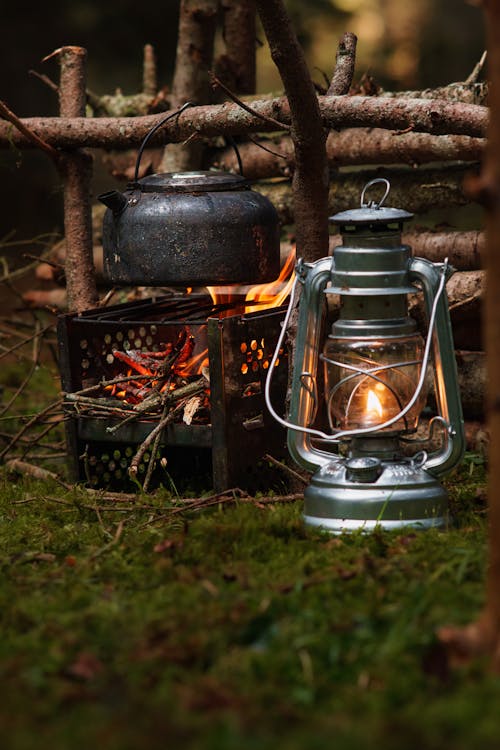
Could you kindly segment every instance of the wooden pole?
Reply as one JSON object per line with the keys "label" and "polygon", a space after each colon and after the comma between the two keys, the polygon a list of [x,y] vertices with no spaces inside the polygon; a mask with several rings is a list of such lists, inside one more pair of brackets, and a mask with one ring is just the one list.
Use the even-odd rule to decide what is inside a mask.
{"label": "wooden pole", "polygon": [[[65,268],[69,310],[79,312],[95,306],[98,299],[92,253],[92,227],[91,204],[92,158],[88,152],[82,149],[62,153],[59,162],[59,166],[64,188],[64,218],[66,249]],[[86,104],[86,50],[80,47],[68,46],[57,51],[60,65],[59,103],[61,118],[84,117]]]}

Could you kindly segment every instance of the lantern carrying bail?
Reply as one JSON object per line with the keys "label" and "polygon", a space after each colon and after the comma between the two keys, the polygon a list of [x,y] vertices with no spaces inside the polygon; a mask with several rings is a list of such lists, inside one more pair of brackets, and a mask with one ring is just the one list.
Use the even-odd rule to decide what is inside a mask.
{"label": "lantern carrying bail", "polygon": [[[391,186],[389,181],[385,178],[374,178],[365,185],[361,194],[360,201],[360,208],[371,208],[380,209],[383,205],[390,191]],[[366,192],[373,184],[383,183],[387,186],[384,195],[377,205],[373,200],[367,203],[364,200]]]}

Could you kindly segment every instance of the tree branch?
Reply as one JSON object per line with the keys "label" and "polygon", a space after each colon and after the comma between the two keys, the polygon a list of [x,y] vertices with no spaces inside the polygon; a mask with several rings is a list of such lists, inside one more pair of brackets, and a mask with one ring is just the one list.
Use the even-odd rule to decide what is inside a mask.
{"label": "tree branch", "polygon": [[[212,67],[218,0],[181,0],[180,8],[176,63],[172,86],[171,107],[177,109],[189,101],[199,104],[209,101],[210,91],[208,72]],[[166,145],[160,166],[160,171],[168,172],[199,168],[202,156],[202,144],[198,142],[191,142],[180,147],[172,148]],[[179,140],[184,141],[192,135],[193,131]]]}
{"label": "tree branch", "polygon": [[[476,137],[485,137],[488,120],[488,109],[482,106],[433,100],[387,99],[372,97],[318,97],[323,126],[331,128],[364,127],[378,127],[394,130],[403,130],[411,125],[415,132],[424,132],[436,135],[466,135]],[[20,122],[48,144],[67,149],[82,147],[97,148],[128,148],[141,143],[148,132],[166,113],[159,115],[124,118],[23,118]],[[242,111],[237,104],[226,103],[191,108],[156,133],[151,143],[182,142],[197,132],[200,136],[241,135],[258,131],[271,131],[276,128],[263,122],[261,118]],[[252,102],[252,108],[262,115],[274,118],[287,124],[291,123],[290,111],[286,97],[270,100],[257,100]],[[12,126],[0,121],[0,148],[18,147],[29,148],[34,145],[27,137],[16,131],[12,132]]]}
{"label": "tree branch", "polygon": [[325,143],[326,139],[316,94],[303,54],[287,14],[282,0],[256,0],[257,9],[269,43],[272,58],[279,70],[288,99],[292,126],[291,135],[295,152],[295,169],[292,184],[298,255],[309,262],[326,255],[328,248],[328,174]]}
{"label": "tree branch", "polygon": [[336,58],[336,66],[327,92],[327,96],[348,94],[352,83],[354,73],[356,54],[357,39],[356,35],[350,32],[345,32],[339,41]]}
{"label": "tree branch", "polygon": [[240,94],[251,94],[255,93],[256,77],[256,58],[255,54],[256,40],[256,19],[255,0],[220,0],[223,14],[223,38],[226,52],[217,58],[215,65],[215,69],[218,76],[223,78],[231,89]]}

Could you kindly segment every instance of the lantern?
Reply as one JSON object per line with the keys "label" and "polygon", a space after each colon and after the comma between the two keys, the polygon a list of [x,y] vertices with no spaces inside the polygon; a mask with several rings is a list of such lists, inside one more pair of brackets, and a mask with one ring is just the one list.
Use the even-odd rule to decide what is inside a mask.
{"label": "lantern", "polygon": [[[343,244],[335,248],[334,255],[312,263],[297,262],[297,282],[301,285],[289,420],[284,420],[276,413],[268,397],[274,362],[270,368],[266,386],[267,405],[274,417],[288,428],[288,446],[292,457],[300,466],[314,473],[305,493],[305,522],[335,532],[358,529],[442,526],[447,522],[447,495],[438,478],[450,471],[462,458],[464,447],[463,421],[445,284],[452,271],[447,262],[433,263],[421,258],[412,258],[410,248],[400,242],[403,222],[413,217],[409,212],[383,206],[391,185],[384,178],[370,181],[363,190],[360,208],[340,213],[331,218],[339,226]],[[427,387],[432,369],[438,414],[430,421],[430,430],[440,427],[442,436],[440,448],[428,453],[414,434],[427,399]],[[424,294],[427,324],[424,337],[418,332],[416,322],[408,314],[408,294]],[[376,183],[383,183],[387,189],[380,203],[365,202],[366,190]],[[294,289],[275,356],[280,350],[294,305]],[[330,310],[339,311],[332,325]]]}

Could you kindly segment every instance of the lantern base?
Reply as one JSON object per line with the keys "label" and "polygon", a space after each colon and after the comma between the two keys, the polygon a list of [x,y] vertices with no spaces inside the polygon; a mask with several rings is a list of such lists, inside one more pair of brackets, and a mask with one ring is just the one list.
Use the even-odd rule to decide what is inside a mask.
{"label": "lantern base", "polygon": [[[376,459],[357,459],[354,465],[352,459],[339,458],[322,467],[313,477],[304,494],[305,503],[304,516],[306,524],[322,528],[334,534],[357,530],[371,531],[376,528],[393,529],[408,527],[425,528],[446,526],[448,522],[448,503],[446,491],[433,476],[409,459],[387,462]],[[374,463],[361,465],[362,461]]]}

